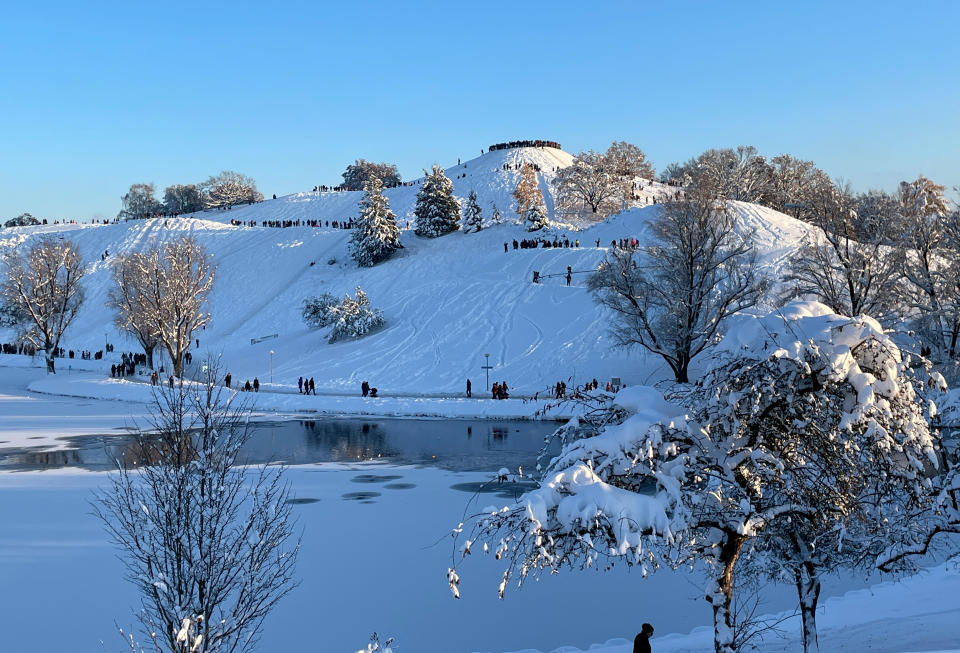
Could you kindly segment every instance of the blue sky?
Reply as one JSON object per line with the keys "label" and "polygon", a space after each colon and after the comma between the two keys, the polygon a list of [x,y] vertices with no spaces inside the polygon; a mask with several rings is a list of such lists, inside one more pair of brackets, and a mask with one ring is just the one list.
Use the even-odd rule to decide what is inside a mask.
{"label": "blue sky", "polygon": [[131,182],[154,182],[160,191],[169,184],[197,182],[226,168],[252,175],[265,194],[286,194],[337,181],[345,166],[356,158],[394,162],[408,179],[435,161],[445,165],[472,158],[491,142],[540,137],[561,142],[566,150],[602,149],[615,139],[639,144],[658,169],[709,148],[752,144],[767,156],[787,152],[816,162],[832,176],[847,179],[858,189],[887,188],[922,173],[949,187],[960,183],[959,2],[808,2],[493,2],[391,2],[67,3],[8,3],[0,25],[0,219],[26,211],[45,218],[114,217]]}

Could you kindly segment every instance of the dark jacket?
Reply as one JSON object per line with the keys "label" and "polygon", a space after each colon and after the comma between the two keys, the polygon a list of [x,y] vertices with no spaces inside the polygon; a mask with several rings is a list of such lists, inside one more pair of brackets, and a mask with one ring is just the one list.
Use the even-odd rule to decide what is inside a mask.
{"label": "dark jacket", "polygon": [[651,653],[651,647],[649,643],[648,635],[642,632],[635,637],[633,649],[633,653]]}

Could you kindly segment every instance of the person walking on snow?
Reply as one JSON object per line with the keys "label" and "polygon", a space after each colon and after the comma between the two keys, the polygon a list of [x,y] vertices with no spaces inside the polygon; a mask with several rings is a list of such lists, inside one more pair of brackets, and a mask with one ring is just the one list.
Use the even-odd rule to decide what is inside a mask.
{"label": "person walking on snow", "polygon": [[466,382],[466,395],[468,398],[472,397],[472,387],[470,379],[468,378]]}
{"label": "person walking on snow", "polygon": [[301,375],[298,380],[298,392],[302,394],[303,392],[303,378]]}
{"label": "person walking on snow", "polygon": [[258,392],[259,391],[260,383],[257,377],[255,377],[253,381],[253,386],[254,392]]}
{"label": "person walking on snow", "polygon": [[654,629],[652,625],[648,623],[644,623],[642,626],[641,632],[636,635],[633,648],[633,653],[651,653],[651,646],[649,642],[649,637],[653,635]]}

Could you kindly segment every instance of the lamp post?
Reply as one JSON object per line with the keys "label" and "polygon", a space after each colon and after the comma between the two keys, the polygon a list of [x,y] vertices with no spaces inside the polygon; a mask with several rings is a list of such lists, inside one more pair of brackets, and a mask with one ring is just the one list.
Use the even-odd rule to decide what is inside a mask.
{"label": "lamp post", "polygon": [[272,362],[274,351],[270,349],[269,353],[270,357],[270,383],[273,384],[273,379]]}
{"label": "lamp post", "polygon": [[486,389],[488,392],[490,388],[489,383],[489,370],[493,368],[489,364],[489,358],[490,354],[485,352],[486,363],[483,367],[486,372]]}

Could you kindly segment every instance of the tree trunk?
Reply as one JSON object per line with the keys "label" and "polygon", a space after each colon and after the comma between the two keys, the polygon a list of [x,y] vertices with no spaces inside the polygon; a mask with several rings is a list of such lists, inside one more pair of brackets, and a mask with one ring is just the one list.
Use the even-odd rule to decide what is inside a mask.
{"label": "tree trunk", "polygon": [[816,622],[816,610],[821,587],[815,569],[812,565],[805,563],[795,570],[795,580],[800,604],[802,624],[802,639],[805,653],[818,653],[819,649]]}
{"label": "tree trunk", "polygon": [[719,556],[720,572],[706,598],[713,608],[715,653],[736,653],[734,646],[735,625],[732,610],[733,584],[735,566],[746,538],[741,535],[733,533],[727,533]]}
{"label": "tree trunk", "polygon": [[58,345],[54,344],[49,337],[45,337],[44,344],[44,348],[46,364],[46,370],[48,374],[56,374],[55,365],[55,358]]}
{"label": "tree trunk", "polygon": [[146,358],[147,367],[152,370],[154,369],[153,357],[154,347],[144,347]]}

